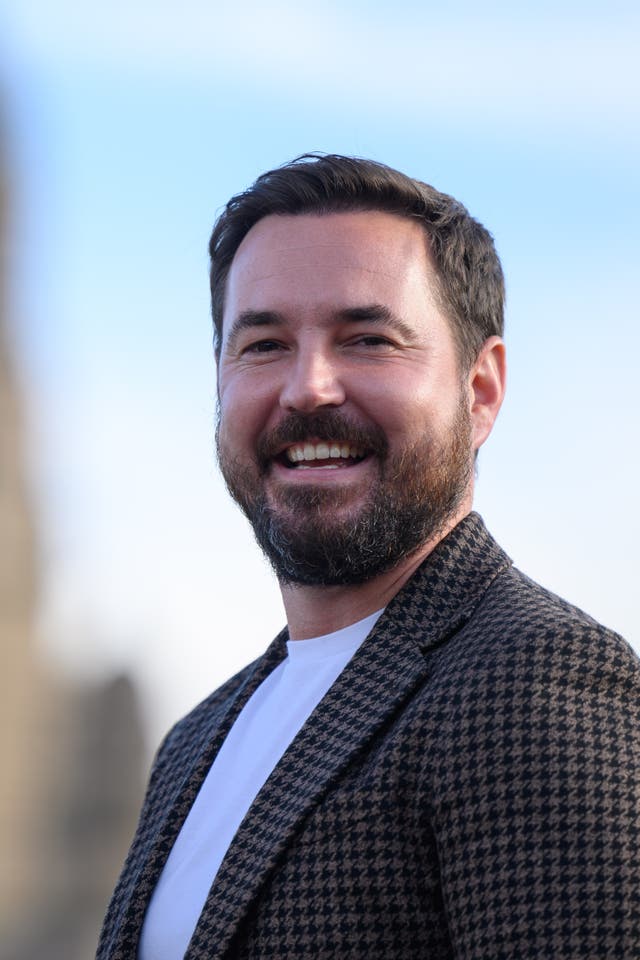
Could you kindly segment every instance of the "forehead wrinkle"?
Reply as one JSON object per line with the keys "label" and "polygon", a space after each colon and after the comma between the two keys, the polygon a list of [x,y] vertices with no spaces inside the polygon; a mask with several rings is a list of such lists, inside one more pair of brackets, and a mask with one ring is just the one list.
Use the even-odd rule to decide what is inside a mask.
{"label": "forehead wrinkle", "polygon": [[[412,272],[417,268],[428,279],[431,266],[428,250],[424,246],[420,256],[416,257],[416,251],[407,248],[393,249],[381,239],[378,245],[379,259],[371,266],[371,256],[364,257],[355,243],[317,243],[301,245],[296,243],[289,246],[271,245],[258,254],[249,246],[245,249],[240,248],[231,264],[229,275],[231,283],[243,282],[257,283],[292,274],[299,270],[328,267],[394,280],[406,274],[408,266]],[[327,250],[334,254],[329,260],[326,256]]]}
{"label": "forehead wrinkle", "polygon": [[[260,273],[254,272],[245,268],[244,273],[245,277],[252,283],[260,282],[278,278],[296,272],[301,265],[289,262],[273,268],[270,272]],[[356,270],[362,274],[371,275],[378,277],[383,277],[390,280],[395,280],[399,274],[385,270],[373,268],[364,264],[347,262],[345,259],[339,259],[333,266],[338,266],[345,270]],[[316,268],[320,265],[316,263],[306,262],[304,266]]]}

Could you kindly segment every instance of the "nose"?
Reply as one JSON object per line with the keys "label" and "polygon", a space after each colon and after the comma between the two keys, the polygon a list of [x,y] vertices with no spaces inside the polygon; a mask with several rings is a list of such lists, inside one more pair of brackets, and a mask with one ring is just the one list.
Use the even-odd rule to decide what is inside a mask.
{"label": "nose", "polygon": [[287,371],[287,378],[280,395],[280,405],[287,410],[295,410],[308,413],[325,406],[339,406],[345,402],[345,392],[338,374],[336,361],[319,349],[311,349],[298,353]]}

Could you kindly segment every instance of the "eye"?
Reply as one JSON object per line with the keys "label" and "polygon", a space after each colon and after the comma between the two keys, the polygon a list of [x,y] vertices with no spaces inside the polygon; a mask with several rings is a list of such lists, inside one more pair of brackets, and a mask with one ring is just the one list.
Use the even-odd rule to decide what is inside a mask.
{"label": "eye", "polygon": [[364,334],[350,340],[350,345],[358,347],[372,348],[377,350],[386,348],[391,349],[394,345],[392,341],[385,337],[378,334]]}
{"label": "eye", "polygon": [[277,341],[265,339],[251,343],[244,347],[242,351],[243,354],[264,354],[283,349],[283,345]]}
{"label": "eye", "polygon": [[367,346],[390,345],[390,342],[385,338],[378,335],[368,335],[360,338],[360,342]]}

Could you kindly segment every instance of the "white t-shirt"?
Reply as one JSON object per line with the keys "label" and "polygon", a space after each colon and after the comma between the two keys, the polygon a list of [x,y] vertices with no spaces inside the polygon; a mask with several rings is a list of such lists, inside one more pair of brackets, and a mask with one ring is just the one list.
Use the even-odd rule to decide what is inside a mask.
{"label": "white t-shirt", "polygon": [[182,960],[219,867],[236,832],[255,798],[291,742],[368,634],[383,611],[379,610],[365,619],[328,635],[287,643],[288,655],[259,686],[237,717],[210,769],[171,851],[150,902],[144,921],[137,960]]}

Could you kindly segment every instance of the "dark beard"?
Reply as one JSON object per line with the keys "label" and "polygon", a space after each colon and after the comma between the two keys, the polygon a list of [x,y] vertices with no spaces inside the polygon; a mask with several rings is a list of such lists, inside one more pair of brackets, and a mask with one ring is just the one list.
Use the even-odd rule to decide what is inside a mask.
{"label": "dark beard", "polygon": [[[251,523],[256,538],[281,583],[324,586],[361,584],[389,570],[425,543],[438,535],[454,515],[466,495],[473,470],[470,417],[462,397],[455,420],[444,442],[426,436],[395,457],[389,455],[385,436],[378,428],[365,429],[351,424],[333,410],[310,415],[292,414],[275,431],[259,440],[257,455],[260,477],[256,476],[256,464],[243,464],[227,456],[220,441],[220,427],[217,438],[219,464],[229,490]],[[310,486],[280,488],[277,508],[267,502],[263,479],[274,451],[283,443],[299,442],[309,437],[350,441],[372,452],[381,466],[378,483],[372,482],[369,496],[354,515],[333,521],[334,512],[352,495],[352,491]]]}

